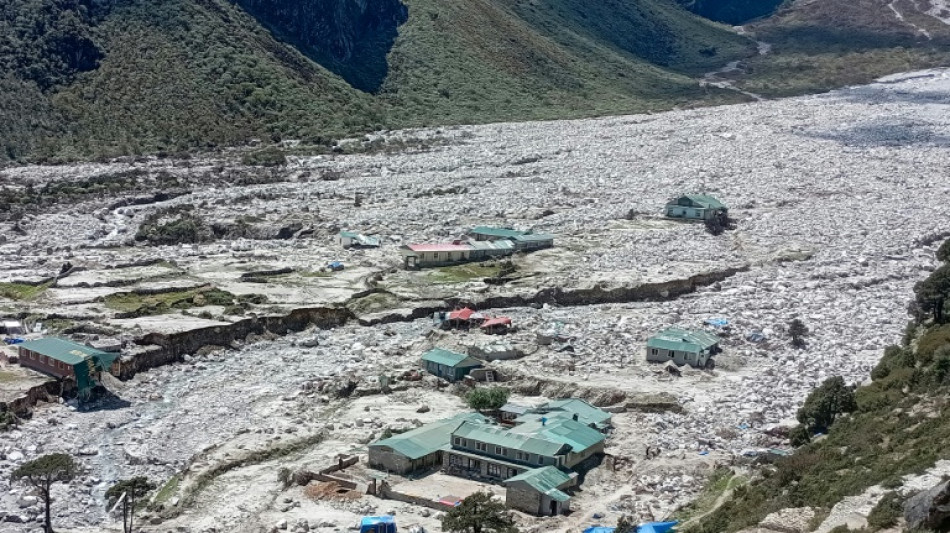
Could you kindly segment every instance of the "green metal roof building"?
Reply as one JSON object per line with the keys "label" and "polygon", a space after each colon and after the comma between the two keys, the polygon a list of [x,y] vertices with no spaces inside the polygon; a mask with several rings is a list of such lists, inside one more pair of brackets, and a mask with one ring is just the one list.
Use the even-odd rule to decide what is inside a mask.
{"label": "green metal roof building", "polygon": [[102,371],[108,371],[118,357],[117,353],[105,352],[70,340],[53,337],[39,339],[18,344],[18,359],[20,364],[56,378],[74,380],[81,399],[86,399],[98,382]]}
{"label": "green metal roof building", "polygon": [[728,215],[728,207],[717,199],[711,196],[704,194],[685,194],[673,199],[666,204],[665,211],[666,216],[672,218],[679,218],[697,220],[708,220],[720,215]]}
{"label": "green metal roof building", "polygon": [[369,446],[369,462],[371,467],[402,474],[441,464],[442,449],[449,445],[452,432],[464,423],[479,424],[486,424],[490,421],[484,416],[474,413],[462,413],[449,418],[443,419],[391,437],[377,441]]}
{"label": "green metal roof building", "polygon": [[570,497],[562,490],[574,485],[578,476],[574,473],[568,474],[552,466],[532,469],[510,478],[503,483],[507,487],[506,498],[506,504],[510,507],[535,515],[556,515],[568,510]]}
{"label": "green metal roof building", "polygon": [[453,382],[462,380],[471,370],[483,366],[480,361],[470,356],[439,348],[435,348],[422,355],[421,360],[421,366],[430,373],[436,376]]}
{"label": "green metal roof building", "polygon": [[538,407],[532,408],[516,419],[516,423],[524,423],[545,418],[549,419],[564,418],[576,420],[601,432],[606,432],[611,426],[611,414],[580,399],[570,398],[551,401]]}
{"label": "green metal roof building", "polygon": [[699,368],[709,368],[713,363],[711,357],[721,351],[719,347],[720,338],[712,333],[700,330],[689,330],[677,328],[669,328],[648,339],[646,350],[646,359],[651,362],[666,362],[671,361],[680,366],[687,364]]}
{"label": "green metal roof building", "polygon": [[471,229],[469,234],[475,237],[476,241],[507,239],[511,239],[518,236],[524,235],[526,232],[517,230],[510,228],[506,228],[483,226],[478,226]]}

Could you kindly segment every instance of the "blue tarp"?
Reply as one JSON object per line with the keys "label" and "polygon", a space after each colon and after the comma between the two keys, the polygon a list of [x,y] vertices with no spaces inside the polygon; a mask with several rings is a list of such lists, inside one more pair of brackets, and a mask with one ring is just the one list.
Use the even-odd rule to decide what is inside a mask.
{"label": "blue tarp", "polygon": [[612,533],[616,530],[614,527],[592,526],[585,529],[582,533]]}
{"label": "blue tarp", "polygon": [[[678,524],[677,520],[668,522],[649,522],[637,526],[637,533],[668,533],[672,528]],[[582,533],[614,533],[616,527],[592,526],[585,529]]]}
{"label": "blue tarp", "polygon": [[637,529],[637,533],[666,533],[678,524],[678,521],[671,521],[667,522],[650,522],[639,525]]}
{"label": "blue tarp", "polygon": [[729,326],[729,321],[725,319],[719,318],[715,318],[711,319],[708,319],[703,322],[706,324],[718,328],[723,328]]}
{"label": "blue tarp", "polygon": [[362,517],[360,525],[360,533],[396,533],[396,526],[394,516],[385,515],[387,516],[380,516]]}
{"label": "blue tarp", "polygon": [[6,339],[5,340],[6,344],[11,345],[21,344],[25,341],[21,338],[8,338]]}

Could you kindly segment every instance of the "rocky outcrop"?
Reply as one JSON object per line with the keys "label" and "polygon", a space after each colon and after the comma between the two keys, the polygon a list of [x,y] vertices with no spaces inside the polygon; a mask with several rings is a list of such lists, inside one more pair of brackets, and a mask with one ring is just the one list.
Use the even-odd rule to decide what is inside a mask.
{"label": "rocky outcrop", "polygon": [[380,87],[388,72],[386,56],[396,40],[398,26],[408,20],[408,8],[398,0],[237,0],[236,2],[272,32],[276,37],[293,45],[306,55],[329,70],[341,76],[356,89],[373,93]]}
{"label": "rocky outcrop", "polygon": [[950,526],[950,481],[946,481],[908,499],[904,506],[904,516],[907,523],[907,531],[921,530],[946,531]]}

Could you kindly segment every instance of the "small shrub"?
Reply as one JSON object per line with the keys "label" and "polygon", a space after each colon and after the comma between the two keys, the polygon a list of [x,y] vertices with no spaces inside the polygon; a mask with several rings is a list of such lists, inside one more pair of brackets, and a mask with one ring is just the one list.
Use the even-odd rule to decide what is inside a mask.
{"label": "small shrub", "polygon": [[800,447],[811,442],[811,437],[807,428],[803,425],[797,425],[789,432],[789,440],[791,445],[795,447]]}
{"label": "small shrub", "polygon": [[903,512],[902,501],[899,495],[895,492],[888,492],[869,513],[867,520],[869,528],[873,531],[889,528],[895,526]]}
{"label": "small shrub", "polygon": [[293,472],[289,468],[285,467],[281,467],[278,471],[277,476],[278,480],[281,484],[284,489],[289,488],[293,482]]}
{"label": "small shrub", "polygon": [[242,164],[249,166],[254,166],[275,167],[285,165],[287,161],[286,155],[283,151],[276,147],[272,146],[246,154],[242,157]]}

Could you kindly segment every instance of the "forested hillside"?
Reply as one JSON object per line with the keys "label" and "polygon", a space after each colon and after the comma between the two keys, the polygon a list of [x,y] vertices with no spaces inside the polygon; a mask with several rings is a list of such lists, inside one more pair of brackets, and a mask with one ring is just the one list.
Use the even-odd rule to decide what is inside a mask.
{"label": "forested hillside", "polygon": [[692,76],[753,52],[750,41],[676,6],[669,0],[610,0],[593,4],[571,0],[540,3],[479,0],[468,2],[373,0],[354,2],[347,0],[244,0],[234,3],[224,0],[27,0],[7,3],[0,9],[0,62],[6,73],[0,98],[2,159],[89,157],[162,150],[173,151],[241,143],[255,137],[272,140],[292,138],[315,142],[373,129],[411,125],[584,116],[740,100],[728,92],[702,90]]}

